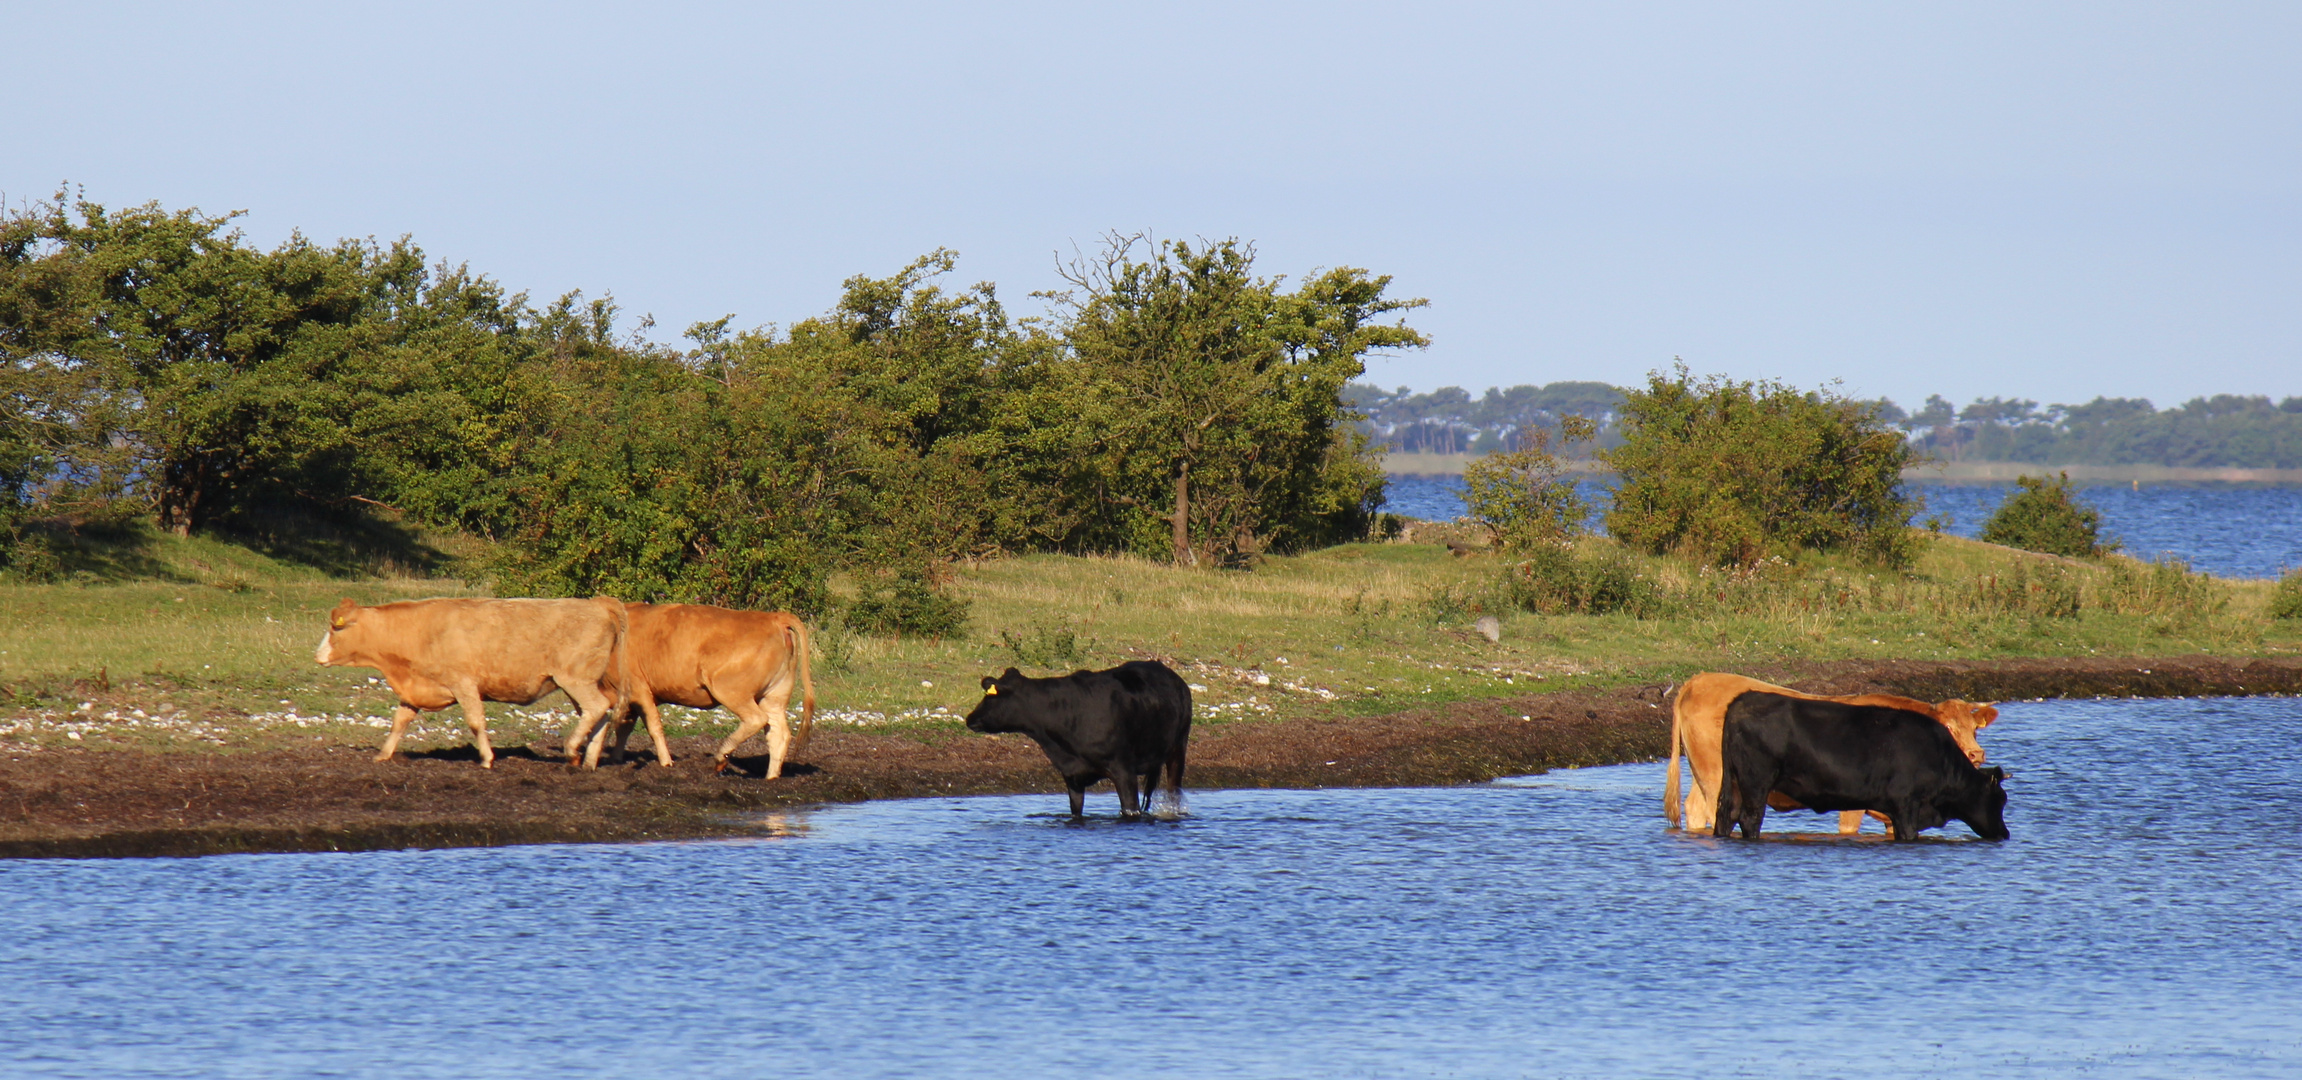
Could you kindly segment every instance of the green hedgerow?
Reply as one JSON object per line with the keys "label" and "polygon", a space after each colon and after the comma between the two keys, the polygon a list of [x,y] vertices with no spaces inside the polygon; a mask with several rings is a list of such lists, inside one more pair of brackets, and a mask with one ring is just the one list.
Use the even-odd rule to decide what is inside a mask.
{"label": "green hedgerow", "polygon": [[2016,481],[2018,488],[1987,520],[1980,534],[1982,541],[2055,555],[2092,558],[2117,549],[2117,541],[2106,541],[2100,536],[2101,512],[2076,497],[2066,471],[2055,478],[2020,476]]}

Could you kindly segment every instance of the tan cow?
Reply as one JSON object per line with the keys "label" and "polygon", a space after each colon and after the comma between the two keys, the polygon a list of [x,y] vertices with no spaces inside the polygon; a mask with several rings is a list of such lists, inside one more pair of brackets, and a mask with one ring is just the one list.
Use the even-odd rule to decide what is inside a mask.
{"label": "tan cow", "polygon": [[[717,771],[726,772],[728,757],[743,743],[765,729],[769,756],[766,778],[779,778],[788,753],[805,745],[812,729],[816,701],[809,672],[808,637],[803,621],[787,613],[733,610],[709,605],[635,603],[627,605],[631,664],[630,703],[643,711],[659,765],[670,766],[673,762],[662,730],[659,701],[695,708],[725,707],[737,715],[740,725],[722,743],[716,755]],[[795,681],[803,693],[803,718],[796,740],[792,737],[786,711]],[[634,724],[627,707],[618,714],[614,753],[618,761]],[[596,766],[606,732],[603,726],[584,753],[584,765]],[[572,763],[582,738],[580,733],[570,735],[567,749]]]}
{"label": "tan cow", "polygon": [[[1806,699],[1905,709],[1930,715],[1943,724],[1971,761],[1979,767],[1986,757],[1974,734],[1995,721],[1998,712],[1992,703],[1977,704],[1953,699],[1936,704],[1890,694],[1835,696],[1808,694],[1735,674],[1706,672],[1693,675],[1679,686],[1673,705],[1670,758],[1665,791],[1665,818],[1675,826],[1681,822],[1680,761],[1682,743],[1694,786],[1684,805],[1685,827],[1690,832],[1707,835],[1712,828],[1722,777],[1721,745],[1726,707],[1741,693],[1758,690]],[[1865,811],[1847,811],[1840,814],[1839,833],[1858,833]],[[1803,808],[1781,793],[1769,793],[1769,806],[1783,810]]]}
{"label": "tan cow", "polygon": [[399,699],[390,733],[375,761],[389,761],[417,710],[439,710],[461,703],[483,766],[491,769],[494,756],[486,728],[485,700],[528,705],[558,688],[583,712],[576,726],[584,731],[624,704],[626,612],[623,603],[607,596],[587,600],[446,598],[361,606],[346,598],[334,610],[315,658],[321,665],[373,667],[381,671]]}

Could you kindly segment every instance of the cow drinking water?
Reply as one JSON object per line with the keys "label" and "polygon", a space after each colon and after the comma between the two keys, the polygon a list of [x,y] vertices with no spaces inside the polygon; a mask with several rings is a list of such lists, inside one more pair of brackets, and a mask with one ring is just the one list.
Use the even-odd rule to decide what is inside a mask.
{"label": "cow drinking water", "polygon": [[[1678,687],[1674,700],[1664,802],[1666,818],[1674,828],[1681,824],[1680,761],[1682,747],[1694,785],[1683,805],[1684,828],[1691,833],[1710,832],[1719,798],[1722,768],[1719,749],[1727,706],[1739,695],[1755,690],[1796,698],[1895,708],[1930,714],[1951,734],[1972,763],[1980,767],[1986,760],[1976,735],[1996,720],[1998,713],[1993,704],[1950,699],[1937,704],[1885,693],[1838,696],[1810,694],[1731,673],[1705,672],[1690,676]],[[1857,833],[1864,813],[1851,811],[1841,815],[1839,830],[1843,835]],[[1769,803],[1777,810],[1801,808],[1795,801],[1777,794]]]}
{"label": "cow drinking water", "polygon": [[2002,840],[2010,836],[2004,821],[2003,769],[1976,767],[1949,732],[1931,715],[1904,709],[1816,700],[1755,691],[1738,695],[1726,710],[1723,739],[1724,780],[1713,834],[1725,838],[1738,824],[1746,841],[1758,838],[1772,792],[1818,811],[1877,810],[1888,815],[1895,840],[1905,840],[1954,818],[1963,821],[1983,839]]}
{"label": "cow drinking water", "polygon": [[1022,676],[1015,668],[981,681],[986,695],[964,720],[968,729],[983,733],[1019,732],[1035,740],[1067,782],[1072,817],[1083,817],[1085,789],[1108,777],[1117,789],[1123,818],[1142,814],[1139,790],[1146,799],[1163,781],[1170,800],[1178,805],[1192,710],[1190,688],[1179,675],[1157,661],[1132,661],[1104,671],[1079,671],[1067,676],[1039,679]]}

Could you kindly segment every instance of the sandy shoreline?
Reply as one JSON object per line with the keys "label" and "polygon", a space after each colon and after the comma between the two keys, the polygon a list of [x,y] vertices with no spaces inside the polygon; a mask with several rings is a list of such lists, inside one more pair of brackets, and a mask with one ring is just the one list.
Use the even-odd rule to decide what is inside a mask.
{"label": "sandy shoreline", "polygon": [[[572,773],[544,745],[503,747],[496,770],[480,770],[468,746],[373,764],[371,747],[255,752],[43,750],[0,759],[0,857],[124,857],[692,839],[756,834],[766,810],[877,799],[981,794],[1048,793],[1055,807],[1060,785],[1038,748],[1017,736],[984,737],[958,730],[902,733],[825,729],[779,781],[711,775],[706,738],[676,743],[674,769],[634,766]],[[1195,731],[1186,786],[1200,789],[1434,786],[1466,784],[1563,767],[1650,760],[1665,752],[1668,687],[1649,685],[1471,701],[1390,715],[1204,725]],[[1809,663],[1749,672],[1819,693],[1889,691],[1925,698],[2158,697],[2302,693],[2302,660],[2191,658]],[[1116,804],[1102,791],[1090,795],[1093,812],[1111,813]],[[756,772],[764,760],[738,758]]]}

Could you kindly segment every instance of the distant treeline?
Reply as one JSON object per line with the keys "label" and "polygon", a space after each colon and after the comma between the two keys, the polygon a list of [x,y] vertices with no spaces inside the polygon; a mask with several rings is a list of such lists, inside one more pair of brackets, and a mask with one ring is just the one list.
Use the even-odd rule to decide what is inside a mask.
{"label": "distant treeline", "polygon": [[57,531],[148,515],[178,533],[408,519],[494,538],[503,589],[821,610],[835,571],[918,591],[948,559],[1000,550],[1132,551],[1181,561],[1227,563],[1363,535],[1383,492],[1381,468],[1340,397],[1369,352],[1426,343],[1395,315],[1423,303],[1386,296],[1390,279],[1345,266],[1287,286],[1255,272],[1251,246],[1111,237],[1100,252],[1065,267],[1050,319],[1011,321],[991,284],[945,287],[956,256],[939,250],[886,277],[851,277],[836,307],[786,329],[731,330],[728,317],[689,327],[679,348],[619,330],[615,303],[572,293],[540,306],[464,266],[432,265],[411,241],[315,243],[299,235],[269,252],[250,247],[225,218],[149,205],[118,212],[62,196],[0,215],[0,571]]}
{"label": "distant treeline", "polygon": [[[1907,432],[1916,450],[1943,460],[2193,467],[2302,468],[2302,396],[2275,402],[2264,396],[2217,395],[2159,411],[2146,399],[2100,398],[2082,405],[2045,405],[2023,399],[1979,398],[1962,409],[1936,394],[1915,414],[1884,398],[1868,402],[1880,421]],[[1372,441],[1391,451],[1480,454],[1521,449],[1530,432],[1557,429],[1561,418],[1580,415],[1598,424],[1597,447],[1620,446],[1623,391],[1602,383],[1578,381],[1488,389],[1480,398],[1451,385],[1423,394],[1353,383],[1344,396],[1364,416],[1360,426]]]}
{"label": "distant treeline", "polygon": [[2179,406],[2159,411],[2146,399],[2099,397],[2086,404],[2039,406],[2034,400],[1981,398],[1960,410],[1936,394],[1916,414],[1905,414],[1891,402],[1880,402],[1882,418],[1912,432],[1918,449],[1943,460],[2008,461],[2048,464],[2154,465],[2186,467],[2302,468],[2302,397],[2289,396],[2275,404],[2266,396],[2219,395],[2193,399]]}
{"label": "distant treeline", "polygon": [[1394,451],[1453,454],[1524,450],[1533,431],[1557,429],[1564,418],[1578,416],[1595,422],[1598,447],[1620,445],[1616,424],[1625,400],[1622,390],[1600,382],[1564,381],[1541,386],[1521,385],[1507,389],[1491,388],[1476,400],[1461,387],[1448,386],[1420,395],[1403,386],[1393,393],[1365,383],[1352,383],[1345,392],[1346,401],[1362,415],[1361,428],[1377,444]]}

